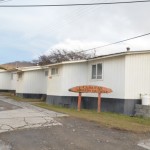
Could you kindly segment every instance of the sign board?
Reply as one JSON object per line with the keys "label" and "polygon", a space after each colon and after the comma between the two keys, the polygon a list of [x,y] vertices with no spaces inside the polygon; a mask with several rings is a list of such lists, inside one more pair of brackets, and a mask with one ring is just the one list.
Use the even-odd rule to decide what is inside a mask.
{"label": "sign board", "polygon": [[104,87],[98,86],[87,85],[83,86],[77,86],[69,89],[70,92],[85,93],[110,93],[113,91],[111,89]]}

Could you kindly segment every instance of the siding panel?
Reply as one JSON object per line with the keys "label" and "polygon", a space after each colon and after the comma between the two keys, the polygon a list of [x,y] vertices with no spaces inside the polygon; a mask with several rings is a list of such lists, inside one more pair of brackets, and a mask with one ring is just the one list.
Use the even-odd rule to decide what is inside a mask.
{"label": "siding panel", "polygon": [[6,71],[4,72],[0,72],[0,90],[11,90],[11,73],[10,73]]}
{"label": "siding panel", "polygon": [[[117,98],[124,99],[125,95],[124,91],[125,87],[125,81],[124,83],[125,77],[125,57],[123,56],[119,56],[121,57],[117,57],[102,59],[98,60],[89,62],[88,65],[88,84],[91,85],[104,86],[112,89],[114,91],[110,94],[105,94],[101,95],[104,97],[111,98]],[[102,63],[103,65],[103,78],[104,79],[100,80],[91,79],[91,69],[92,64],[96,64],[98,63]],[[87,95],[92,96],[96,96],[98,95],[89,94]]]}
{"label": "siding panel", "polygon": [[150,94],[150,54],[143,54],[137,55],[139,54],[136,54],[132,55],[127,55],[126,58],[126,67],[125,76],[126,74],[125,83],[125,98],[128,99],[140,99],[140,94]]}
{"label": "siding panel", "polygon": [[59,70],[59,74],[55,76],[52,76],[52,78],[50,78],[48,82],[48,86],[47,95],[51,95],[66,96],[77,96],[77,93],[73,93],[68,91],[68,89],[73,87],[75,86],[82,85],[86,85],[87,83],[87,66],[86,62],[84,63],[67,64],[60,66],[58,66]]}
{"label": "siding panel", "polygon": [[45,74],[44,70],[37,70],[35,71],[31,71],[23,72],[22,77],[18,79],[17,84],[17,91],[15,92],[20,93],[29,93],[33,94],[31,93],[36,94],[46,94],[47,84],[47,78],[49,77],[45,76]]}
{"label": "siding panel", "polygon": [[49,75],[47,89],[47,95],[61,95],[62,93],[62,84],[63,80],[62,82],[63,67],[59,65],[60,66],[56,66],[58,69],[58,74],[56,75],[51,75],[51,69],[54,67],[49,68]]}

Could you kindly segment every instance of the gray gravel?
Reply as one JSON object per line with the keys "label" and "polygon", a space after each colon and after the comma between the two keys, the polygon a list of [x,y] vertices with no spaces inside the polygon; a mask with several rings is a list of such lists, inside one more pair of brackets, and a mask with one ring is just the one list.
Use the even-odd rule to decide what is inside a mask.
{"label": "gray gravel", "polygon": [[62,124],[64,124],[62,126],[58,126],[46,127],[35,129],[27,129],[10,132],[2,133],[0,135],[0,139],[12,147],[12,150],[143,150],[145,149],[137,145],[141,140],[146,139],[150,136],[150,134],[135,134],[107,128],[98,125],[98,124],[91,122],[85,121],[78,119],[69,117],[65,117],[63,118],[57,118],[56,120]]}

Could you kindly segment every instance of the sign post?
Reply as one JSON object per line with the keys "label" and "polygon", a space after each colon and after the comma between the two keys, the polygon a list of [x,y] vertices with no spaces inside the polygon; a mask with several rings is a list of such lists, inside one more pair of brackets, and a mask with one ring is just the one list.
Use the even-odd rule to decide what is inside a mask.
{"label": "sign post", "polygon": [[101,93],[98,93],[98,106],[97,111],[98,113],[101,112]]}
{"label": "sign post", "polygon": [[77,86],[70,89],[69,90],[70,92],[74,92],[79,93],[78,100],[78,108],[77,108],[79,112],[81,109],[81,96],[82,94],[80,93],[98,93],[98,99],[97,108],[97,112],[101,112],[101,94],[104,93],[110,93],[113,91],[110,89],[105,87],[97,86],[87,85],[83,85],[85,86]]}
{"label": "sign post", "polygon": [[78,102],[78,111],[82,110],[81,109],[81,93],[79,91]]}

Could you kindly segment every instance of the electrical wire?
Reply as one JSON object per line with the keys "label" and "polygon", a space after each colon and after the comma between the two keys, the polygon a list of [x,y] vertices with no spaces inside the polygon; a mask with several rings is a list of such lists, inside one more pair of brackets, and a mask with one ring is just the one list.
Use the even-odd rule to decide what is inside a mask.
{"label": "electrical wire", "polygon": [[4,3],[9,1],[13,1],[11,0],[0,0],[0,3]]}
{"label": "electrical wire", "polygon": [[113,45],[121,43],[135,39],[139,38],[150,35],[150,33],[145,33],[147,34],[144,34],[133,37],[126,39],[115,42],[104,45],[96,47],[93,48],[80,51],[76,52],[78,53],[87,52],[88,51],[95,50],[99,48],[107,47]]}
{"label": "electrical wire", "polygon": [[39,5],[41,4],[37,5],[0,5],[0,7],[63,7],[78,6],[85,6],[100,5],[111,5],[124,4],[128,4],[141,3],[145,3],[150,2],[150,0],[146,0],[140,1],[141,0],[137,1],[129,1],[119,2],[115,2],[101,3],[78,3],[74,4],[76,3],[72,4],[47,4]]}
{"label": "electrical wire", "polygon": [[[137,36],[129,38],[115,42],[104,45],[96,47],[93,48],[80,51],[75,52],[77,53],[81,53],[94,50],[96,52],[97,49],[99,48],[99,49],[104,47],[108,47],[109,46],[114,45],[128,41],[139,38],[150,35],[150,33],[145,33],[147,34],[144,34]],[[68,54],[69,54],[69,52],[66,54],[61,56],[64,56]]]}
{"label": "electrical wire", "polygon": [[[61,22],[61,24],[55,24],[51,25],[50,23],[50,26],[47,28],[50,28],[46,31],[49,31],[51,34],[51,32],[55,32],[55,31],[60,33],[64,33],[66,31],[62,30],[65,29],[63,28],[74,22],[77,23],[78,20],[82,17],[88,13],[93,12],[95,11],[97,7],[95,6],[90,6],[92,7],[86,6],[88,7],[85,7],[81,9],[81,7],[80,7],[76,9],[71,14],[69,13],[66,15],[65,13],[65,22]],[[58,25],[60,26],[57,26]]]}

